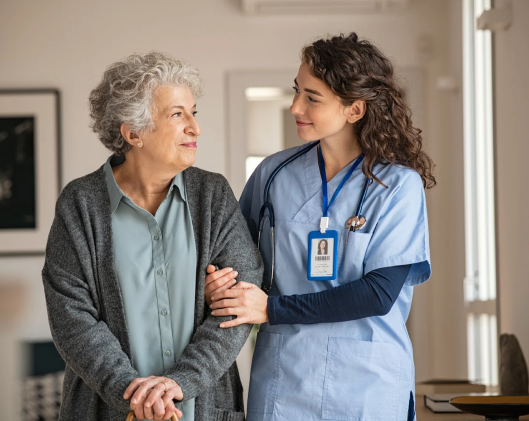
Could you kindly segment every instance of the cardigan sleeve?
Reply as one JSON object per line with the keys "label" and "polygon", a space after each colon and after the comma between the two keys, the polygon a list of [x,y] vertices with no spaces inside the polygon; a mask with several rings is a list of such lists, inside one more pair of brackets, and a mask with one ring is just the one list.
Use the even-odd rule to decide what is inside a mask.
{"label": "cardigan sleeve", "polygon": [[[229,329],[220,329],[220,322],[230,320],[234,317],[211,317],[211,310],[205,306],[205,318],[197,328],[189,344],[174,366],[164,374],[177,382],[181,387],[186,400],[197,396],[207,389],[213,387],[235,362],[236,358],[250,334],[252,325],[245,324]],[[212,220],[208,236],[209,246],[209,263],[223,267],[232,267],[239,272],[238,280],[261,285],[263,273],[263,265],[259,252],[252,240],[245,220],[240,210],[239,205],[226,179],[219,175],[215,175],[216,181],[213,186],[209,183],[208,188],[214,188],[211,203],[202,204],[202,208],[208,208],[207,212],[203,209],[200,218]],[[204,302],[203,292],[204,288],[205,268],[200,275],[197,284],[197,302]],[[206,247],[199,239],[199,244]]]}
{"label": "cardigan sleeve", "polygon": [[129,358],[123,350],[118,340],[101,317],[97,288],[89,270],[90,262],[89,242],[81,228],[65,223],[65,219],[71,221],[76,211],[65,206],[61,209],[61,199],[59,199],[55,218],[50,233],[46,250],[46,257],[42,275],[51,332],[57,349],[69,367],[110,406],[121,412],[128,412],[130,404],[123,397],[123,393],[132,380],[139,376],[132,366]]}

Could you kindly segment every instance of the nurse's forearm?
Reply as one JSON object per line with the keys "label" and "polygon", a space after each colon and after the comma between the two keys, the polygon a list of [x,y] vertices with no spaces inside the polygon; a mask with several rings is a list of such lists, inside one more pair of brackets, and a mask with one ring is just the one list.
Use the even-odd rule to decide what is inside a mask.
{"label": "nurse's forearm", "polygon": [[280,296],[268,296],[268,312],[270,325],[281,324],[306,324],[340,322],[387,314],[398,297],[412,265],[403,265],[378,269],[370,272],[360,279],[337,287],[320,292],[300,295]]}

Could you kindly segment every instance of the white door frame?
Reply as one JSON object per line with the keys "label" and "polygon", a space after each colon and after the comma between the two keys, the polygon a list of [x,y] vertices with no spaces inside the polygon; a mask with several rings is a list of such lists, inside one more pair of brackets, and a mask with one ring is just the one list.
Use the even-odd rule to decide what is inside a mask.
{"label": "white door frame", "polygon": [[236,71],[228,73],[227,83],[228,103],[227,144],[228,145],[227,162],[227,177],[236,197],[239,198],[243,190],[246,178],[245,169],[245,163],[247,156],[247,137],[248,133],[247,122],[247,102],[245,94],[246,88],[255,87],[276,87],[284,89],[290,89],[293,85],[297,72],[296,68],[291,70],[272,70]]}

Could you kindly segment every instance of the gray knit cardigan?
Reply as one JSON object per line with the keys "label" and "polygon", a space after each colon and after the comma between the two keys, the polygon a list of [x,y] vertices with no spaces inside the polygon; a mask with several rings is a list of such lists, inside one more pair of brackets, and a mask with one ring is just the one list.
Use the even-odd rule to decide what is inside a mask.
{"label": "gray knit cardigan", "polygon": [[[102,167],[95,172],[71,182],[63,190],[57,202],[56,213],[47,244],[45,262],[42,273],[50,326],[54,341],[67,366],[64,381],[63,397],[59,419],[65,421],[124,421],[129,409],[129,402],[122,397],[126,388],[133,379],[139,376],[133,366],[122,297],[114,265],[110,204]],[[228,329],[219,329],[220,322],[229,318],[212,317],[204,299],[205,271],[208,264],[234,268],[239,272],[238,279],[260,285],[263,271],[261,258],[252,240],[236,200],[226,179],[220,175],[191,167],[184,171],[184,177],[195,237],[197,253],[197,260],[194,334],[189,345],[173,367],[163,375],[173,379],[182,387],[185,399],[195,398],[195,420],[200,421],[244,421],[242,390],[235,359],[250,333],[250,324]]]}

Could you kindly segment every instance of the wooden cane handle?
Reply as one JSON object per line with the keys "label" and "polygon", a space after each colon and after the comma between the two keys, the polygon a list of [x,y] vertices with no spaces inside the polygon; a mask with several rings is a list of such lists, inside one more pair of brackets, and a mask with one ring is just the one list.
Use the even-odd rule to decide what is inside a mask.
{"label": "wooden cane handle", "polygon": [[[135,419],[135,415],[134,411],[130,411],[126,419],[126,421],[134,421]],[[178,421],[178,417],[177,419],[176,414],[173,414],[172,418],[171,416],[171,421]]]}

